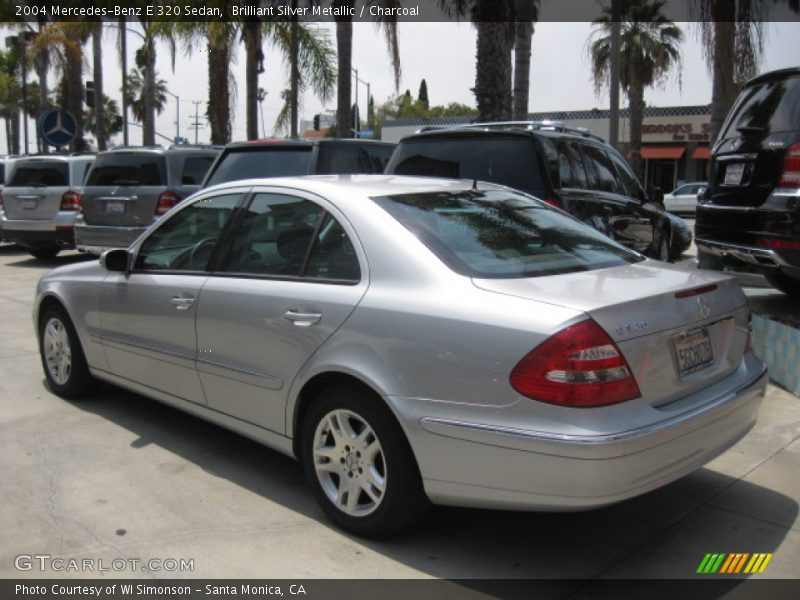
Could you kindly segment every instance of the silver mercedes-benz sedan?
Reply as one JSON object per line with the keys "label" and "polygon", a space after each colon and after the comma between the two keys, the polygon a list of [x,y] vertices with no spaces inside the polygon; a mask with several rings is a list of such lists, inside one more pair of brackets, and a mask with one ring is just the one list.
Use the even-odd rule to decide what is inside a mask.
{"label": "silver mercedes-benz sedan", "polygon": [[33,311],[47,384],[54,393],[67,398],[83,397],[97,378],[117,384],[239,432],[301,461],[320,506],[337,525],[361,535],[386,535],[420,517],[429,503],[513,509],[574,510],[595,507],[637,496],[692,472],[732,446],[754,425],[767,380],[765,367],[750,349],[749,310],[736,280],[718,273],[691,271],[643,258],[544,202],[504,187],[479,182],[387,176],[320,176],[239,181],[209,188],[189,198],[148,229],[129,249],[109,250],[96,262],[61,267],[41,278]]}

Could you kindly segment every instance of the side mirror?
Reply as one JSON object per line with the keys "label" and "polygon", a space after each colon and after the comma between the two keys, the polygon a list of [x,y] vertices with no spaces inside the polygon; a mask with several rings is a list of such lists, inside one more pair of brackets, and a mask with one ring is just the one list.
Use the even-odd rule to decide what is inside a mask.
{"label": "side mirror", "polygon": [[655,186],[651,186],[648,190],[648,194],[647,195],[648,201],[656,204],[663,205],[664,203],[664,195],[663,190],[659,187]]}
{"label": "side mirror", "polygon": [[100,258],[100,264],[106,271],[127,273],[130,254],[126,249],[117,248],[105,251]]}

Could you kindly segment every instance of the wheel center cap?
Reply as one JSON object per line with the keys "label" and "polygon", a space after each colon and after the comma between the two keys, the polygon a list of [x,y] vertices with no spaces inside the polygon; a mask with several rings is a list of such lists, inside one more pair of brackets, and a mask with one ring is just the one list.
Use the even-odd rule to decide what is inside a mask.
{"label": "wheel center cap", "polygon": [[358,459],[354,453],[348,453],[345,460],[347,468],[352,471],[357,469],[359,463]]}

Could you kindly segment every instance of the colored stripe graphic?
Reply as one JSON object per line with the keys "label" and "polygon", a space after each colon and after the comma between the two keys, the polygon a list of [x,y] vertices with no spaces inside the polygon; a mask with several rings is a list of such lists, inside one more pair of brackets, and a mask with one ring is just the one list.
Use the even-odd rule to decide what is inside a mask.
{"label": "colored stripe graphic", "polygon": [[763,573],[773,556],[773,553],[706,553],[697,569],[696,573],[703,574],[738,574],[743,573],[748,574]]}

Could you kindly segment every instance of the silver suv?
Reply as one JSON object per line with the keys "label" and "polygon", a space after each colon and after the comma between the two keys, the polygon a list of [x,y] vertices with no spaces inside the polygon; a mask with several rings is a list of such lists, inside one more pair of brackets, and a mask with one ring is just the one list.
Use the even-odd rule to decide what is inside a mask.
{"label": "silver suv", "polygon": [[182,200],[196,191],[220,149],[216,147],[174,146],[167,149],[159,147],[124,147],[100,153],[88,176],[84,190],[83,212],[76,222],[75,243],[79,250],[99,254],[110,248],[128,246],[157,219]]}
{"label": "silver suv", "polygon": [[0,214],[0,238],[22,245],[36,258],[44,259],[54,257],[60,250],[74,248],[74,224],[82,205],[81,187],[85,176],[95,158],[95,154],[74,154],[70,155],[49,155],[27,156],[15,159],[6,173],[6,184],[2,191],[2,210]]}

